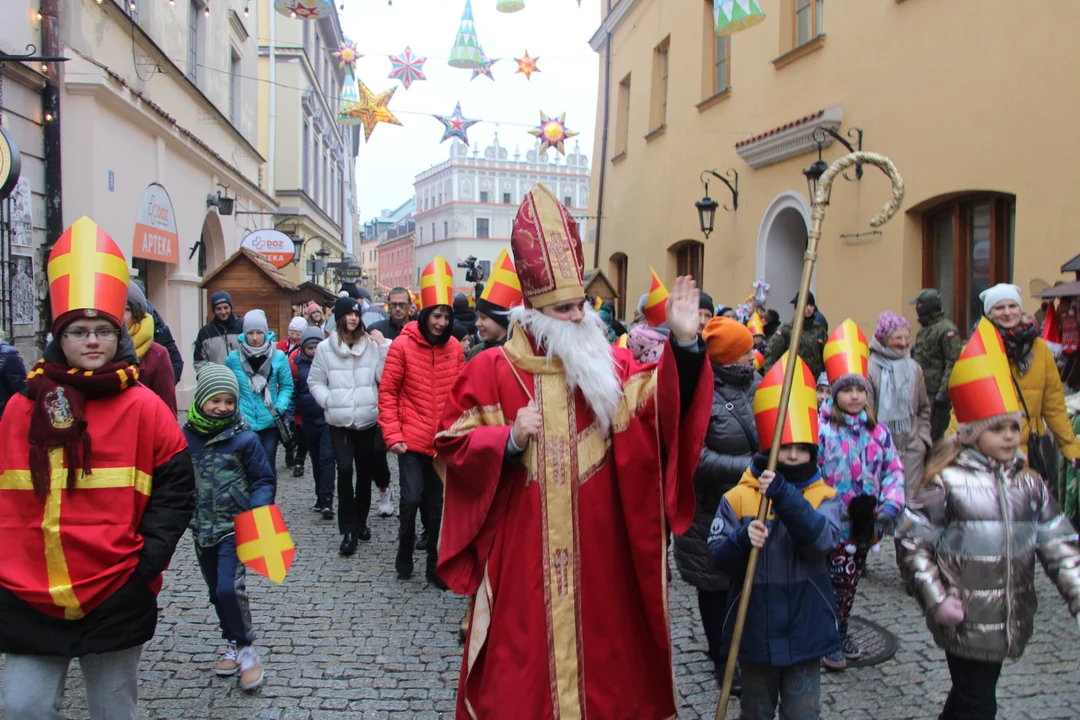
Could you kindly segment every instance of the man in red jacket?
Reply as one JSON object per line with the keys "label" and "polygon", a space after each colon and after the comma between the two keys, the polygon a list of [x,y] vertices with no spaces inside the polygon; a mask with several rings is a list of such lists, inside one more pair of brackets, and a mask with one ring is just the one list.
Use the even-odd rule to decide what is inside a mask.
{"label": "man in red jacket", "polygon": [[399,547],[395,565],[399,578],[408,580],[413,571],[416,513],[423,502],[428,518],[428,531],[433,541],[427,544],[426,578],[439,589],[447,589],[435,572],[438,556],[438,542],[443,494],[442,484],[433,467],[435,433],[450,391],[464,363],[464,353],[458,341],[452,337],[452,271],[447,260],[438,255],[421,275],[422,310],[418,321],[409,323],[391,346],[386,360],[379,392],[379,420],[388,449],[398,456],[401,489]]}

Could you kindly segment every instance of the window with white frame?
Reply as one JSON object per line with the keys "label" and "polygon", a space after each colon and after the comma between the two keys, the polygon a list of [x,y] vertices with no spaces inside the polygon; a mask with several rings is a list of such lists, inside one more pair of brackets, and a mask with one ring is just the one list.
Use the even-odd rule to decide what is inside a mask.
{"label": "window with white frame", "polygon": [[240,128],[242,110],[242,67],[241,56],[235,47],[231,47],[230,52],[229,97],[230,120],[235,127]]}
{"label": "window with white frame", "polygon": [[478,218],[476,221],[476,237],[481,239],[490,237],[490,220],[487,218]]}

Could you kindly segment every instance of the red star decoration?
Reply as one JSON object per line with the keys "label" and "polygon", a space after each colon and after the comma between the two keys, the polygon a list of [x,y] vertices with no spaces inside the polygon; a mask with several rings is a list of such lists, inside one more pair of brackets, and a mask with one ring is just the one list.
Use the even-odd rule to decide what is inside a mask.
{"label": "red star decoration", "polygon": [[531,80],[531,75],[536,72],[540,72],[537,64],[539,59],[539,58],[530,57],[527,50],[523,58],[515,58],[515,61],[519,64],[516,73],[521,73],[526,75],[526,78]]}

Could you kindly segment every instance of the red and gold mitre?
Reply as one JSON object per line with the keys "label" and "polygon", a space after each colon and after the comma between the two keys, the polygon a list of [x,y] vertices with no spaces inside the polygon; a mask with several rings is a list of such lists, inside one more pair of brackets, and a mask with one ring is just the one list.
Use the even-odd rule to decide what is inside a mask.
{"label": "red and gold mitre", "polygon": [[593,299],[592,307],[594,311],[599,312],[603,304],[604,300],[602,297],[598,296]]}
{"label": "red and gold mitre", "polygon": [[660,280],[655,270],[650,268],[652,276],[650,290],[643,309],[643,313],[649,326],[655,327],[660,325],[667,321],[666,307],[669,294],[666,288]]}
{"label": "red and gold mitre", "polygon": [[830,334],[823,350],[823,357],[827,376],[830,384],[846,375],[856,375],[866,378],[868,374],[869,350],[865,335],[850,317],[842,323]]}
{"label": "red and gold mitre", "polygon": [[74,311],[90,311],[86,314],[99,313],[119,326],[122,321],[127,300],[129,277],[127,260],[115,242],[91,219],[85,216],[78,220],[61,235],[50,253],[47,267],[53,323],[64,314]]}
{"label": "red and gold mitre", "polygon": [[441,256],[436,256],[434,260],[426,267],[421,275],[420,294],[423,309],[441,305],[453,306],[453,271],[448,262]]}
{"label": "red and gold mitre", "polygon": [[582,246],[576,223],[550,190],[539,182],[525,198],[519,209],[513,225],[511,243],[514,261],[526,304],[530,307],[540,308],[568,301],[584,299],[583,269],[584,263]]}
{"label": "red and gold mitre", "polygon": [[479,310],[486,313],[484,305],[492,306],[496,309],[507,309],[522,303],[522,294],[521,283],[512,260],[507,249],[503,249],[497,259],[487,283],[480,297]]}
{"label": "red and gold mitre", "polygon": [[1020,412],[1021,408],[1011,374],[1002,339],[991,322],[984,317],[980,321],[973,334],[955,364],[949,382],[948,391],[958,423],[972,423],[992,417]]}
{"label": "red and gold mitre", "polygon": [[760,314],[754,312],[747,321],[747,327],[750,331],[752,335],[765,335],[764,324]]}
{"label": "red and gold mitre", "polygon": [[758,350],[754,350],[754,368],[756,371],[760,371],[764,368],[765,360],[764,354]]}
{"label": "red and gold mitre", "polygon": [[624,333],[616,340],[615,346],[624,349],[628,349],[628,333]]}
{"label": "red and gold mitre", "polygon": [[[780,444],[818,444],[818,414],[815,381],[807,365],[796,355],[796,366]],[[778,418],[780,399],[789,353],[785,352],[764,377],[754,396],[753,408],[762,451],[768,451],[771,446]]]}

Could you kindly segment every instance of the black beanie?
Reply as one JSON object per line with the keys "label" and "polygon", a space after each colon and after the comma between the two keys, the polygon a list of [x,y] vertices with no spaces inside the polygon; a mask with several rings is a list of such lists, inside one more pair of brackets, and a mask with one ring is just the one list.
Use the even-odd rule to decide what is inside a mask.
{"label": "black beanie", "polygon": [[715,313],[715,306],[712,297],[707,293],[701,290],[700,295],[699,309],[703,309]]}
{"label": "black beanie", "polygon": [[507,309],[482,298],[477,300],[475,308],[478,313],[482,313],[504,329],[508,329],[509,325],[509,313]]}
{"label": "black beanie", "polygon": [[222,303],[227,303],[230,307],[233,307],[233,303],[230,294],[225,291],[216,291],[211,296],[211,309]]}
{"label": "black beanie", "polygon": [[340,322],[341,318],[348,313],[353,312],[359,315],[361,314],[361,308],[358,300],[350,296],[338,297],[334,305],[333,312],[336,322]]}

